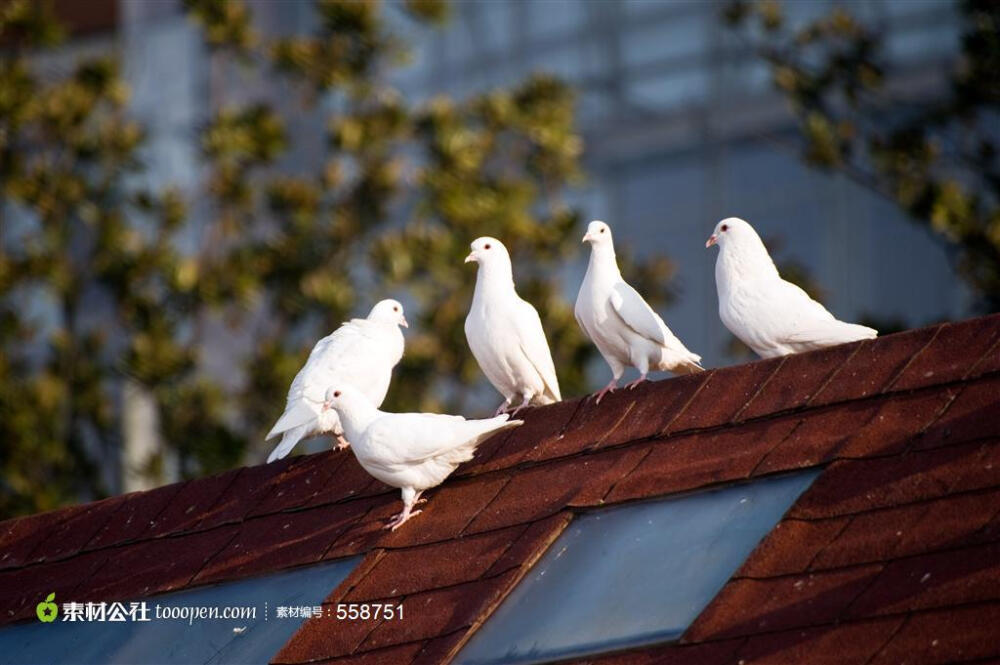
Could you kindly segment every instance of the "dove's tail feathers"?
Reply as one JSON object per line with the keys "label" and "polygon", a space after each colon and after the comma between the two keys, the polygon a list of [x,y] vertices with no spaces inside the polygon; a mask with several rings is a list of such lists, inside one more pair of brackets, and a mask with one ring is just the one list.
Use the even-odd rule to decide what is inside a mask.
{"label": "dove's tail feathers", "polygon": [[838,320],[832,320],[792,333],[788,338],[788,344],[796,348],[798,352],[837,345],[877,337],[879,331],[862,325],[843,322]]}
{"label": "dove's tail feathers", "polygon": [[287,406],[285,411],[265,438],[265,440],[269,440],[275,436],[301,426],[310,424],[317,419],[317,411],[309,403],[302,399],[298,399]]}
{"label": "dove's tail feathers", "polygon": [[690,374],[704,371],[704,368],[700,365],[701,357],[697,354],[687,351],[675,351],[670,349],[664,348],[662,354],[661,360],[656,369],[663,371],[669,371],[675,374]]}
{"label": "dove's tail feathers", "polygon": [[561,401],[558,395],[553,395],[548,389],[546,392],[534,396],[531,401],[532,405],[539,406],[547,405]]}
{"label": "dove's tail feathers", "polygon": [[285,431],[281,440],[268,457],[267,462],[270,463],[276,460],[284,458],[309,431],[309,425],[307,424]]}

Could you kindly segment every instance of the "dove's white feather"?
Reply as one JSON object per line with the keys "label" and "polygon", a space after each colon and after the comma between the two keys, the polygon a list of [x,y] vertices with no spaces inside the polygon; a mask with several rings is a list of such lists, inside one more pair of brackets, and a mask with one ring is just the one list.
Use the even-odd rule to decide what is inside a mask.
{"label": "dove's white feather", "polygon": [[611,368],[616,382],[628,366],[635,366],[644,376],[650,369],[667,370],[677,373],[701,372],[700,356],[689,351],[669,329],[660,317],[631,286],[623,280],[617,265],[610,228],[604,222],[596,221],[590,224],[585,240],[592,244],[591,255],[587,270],[577,298],[574,314],[584,333],[596,346]]}
{"label": "dove's white feather", "polygon": [[472,252],[467,259],[479,262],[475,291],[469,313],[466,318],[464,329],[471,351],[490,382],[504,397],[508,405],[518,398],[524,403],[547,404],[561,399],[555,368],[539,315],[533,306],[519,297],[515,290],[509,256],[503,244],[492,238],[480,238],[472,243]]}
{"label": "dove's white feather", "polygon": [[337,412],[352,444],[351,448],[361,466],[376,479],[402,490],[405,507],[404,517],[396,526],[406,519],[418,493],[441,484],[462,462],[472,459],[476,446],[493,434],[523,424],[518,420],[509,420],[507,414],[483,420],[468,420],[460,416],[424,413],[388,413],[380,411],[357,390],[349,386],[338,388],[334,385],[328,393],[328,402]]}
{"label": "dove's white feather", "polygon": [[301,439],[323,433],[344,434],[336,412],[322,410],[326,390],[332,384],[339,381],[353,385],[375,404],[381,404],[385,397],[390,383],[392,370],[402,357],[405,342],[398,324],[402,319],[402,308],[396,301],[382,301],[375,306],[367,319],[353,319],[343,324],[331,334],[317,342],[303,367],[294,378],[288,393],[285,411],[268,434],[267,440],[282,433],[282,439],[269,456],[268,462],[284,458]]}
{"label": "dove's white feather", "polygon": [[731,332],[759,355],[768,358],[802,352],[878,336],[876,330],[863,326],[839,321],[821,304],[813,299],[801,288],[781,278],[763,243],[753,228],[746,222],[736,217],[720,221],[708,243],[720,246],[715,272],[719,301],[719,317]]}

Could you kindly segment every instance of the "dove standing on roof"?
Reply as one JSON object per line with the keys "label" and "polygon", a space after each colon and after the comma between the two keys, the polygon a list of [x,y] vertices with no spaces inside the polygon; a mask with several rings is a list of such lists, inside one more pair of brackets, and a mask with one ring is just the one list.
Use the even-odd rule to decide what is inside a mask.
{"label": "dove standing on roof", "polygon": [[483,420],[467,420],[460,416],[425,413],[387,413],[379,410],[359,391],[349,385],[333,384],[328,390],[324,409],[336,412],[352,444],[351,448],[361,466],[375,478],[391,486],[401,489],[403,508],[385,527],[394,530],[421,511],[413,510],[423,491],[441,484],[459,464],[472,458],[477,445],[494,433],[520,425],[523,421],[510,419],[506,414]]}
{"label": "dove standing on roof", "polygon": [[719,315],[726,328],[761,357],[770,358],[876,337],[877,331],[868,327],[839,321],[822,305],[814,300],[801,288],[781,278],[761,239],[750,224],[734,216],[720,221],[706,243],[706,248],[717,244],[720,251],[716,262],[715,275],[719,301]]}
{"label": "dove standing on roof", "polygon": [[597,397],[597,401],[614,389],[627,366],[637,367],[641,377],[627,386],[632,388],[645,380],[650,369],[666,370],[682,374],[704,371],[700,364],[701,357],[689,351],[664,323],[662,319],[629,284],[623,280],[617,265],[610,227],[602,221],[592,221],[582,240],[591,244],[591,253],[587,271],[579,291],[574,311],[576,319],[586,336],[592,340],[612,370],[613,378]]}
{"label": "dove standing on roof", "polygon": [[515,291],[510,257],[504,245],[494,238],[482,237],[471,243],[471,251],[464,262],[478,262],[477,280],[470,310],[465,320],[464,330],[471,350],[483,372],[505,400],[497,410],[497,414],[508,409],[517,398],[521,400],[514,412],[530,404],[542,405],[560,401],[561,397],[553,361],[539,315],[533,306],[519,297]]}
{"label": "dove standing on roof", "polygon": [[349,445],[336,412],[322,409],[327,388],[335,382],[352,385],[360,391],[375,405],[381,405],[387,393],[393,369],[403,356],[404,340],[400,327],[408,327],[401,305],[397,300],[381,300],[374,306],[366,319],[353,319],[341,325],[336,331],[320,340],[313,348],[308,359],[291,384],[284,412],[265,439],[282,434],[282,439],[268,457],[268,462],[285,457],[301,439],[324,433],[334,433],[340,450]]}

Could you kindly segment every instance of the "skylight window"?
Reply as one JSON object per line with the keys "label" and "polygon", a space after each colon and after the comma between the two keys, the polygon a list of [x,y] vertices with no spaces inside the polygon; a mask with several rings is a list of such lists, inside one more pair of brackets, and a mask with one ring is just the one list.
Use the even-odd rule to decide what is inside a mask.
{"label": "skylight window", "polygon": [[[316,607],[356,566],[359,556],[326,564],[295,569],[291,571],[152,597],[145,600],[149,621],[139,621],[136,614],[112,617],[112,612],[122,612],[109,603],[105,605],[104,620],[65,621],[65,602],[73,599],[58,599],[58,615],[52,623],[33,622],[0,629],[0,649],[4,662],[65,664],[74,663],[209,663],[213,665],[231,663],[269,662]],[[248,616],[250,608],[255,608],[254,617],[185,619],[183,615],[201,607],[234,611]],[[158,605],[161,612],[177,618],[157,618],[153,615]],[[126,613],[132,609],[130,603],[121,603]],[[309,615],[302,611],[306,606],[311,609]]]}
{"label": "skylight window", "polygon": [[464,665],[482,665],[544,662],[678,639],[760,541],[815,478],[819,472],[808,471],[668,499],[600,510],[580,517],[571,524],[459,654],[455,662]]}

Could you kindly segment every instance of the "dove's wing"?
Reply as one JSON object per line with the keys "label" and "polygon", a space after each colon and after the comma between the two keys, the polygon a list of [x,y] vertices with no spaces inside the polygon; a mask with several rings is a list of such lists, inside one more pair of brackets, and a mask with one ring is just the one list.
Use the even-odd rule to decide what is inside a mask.
{"label": "dove's wing", "polygon": [[668,344],[668,338],[666,326],[659,316],[631,286],[623,281],[619,281],[611,291],[610,300],[612,308],[624,324],[638,334],[653,342],[664,346]]}
{"label": "dove's wing", "polygon": [[541,321],[536,309],[528,302],[519,300],[516,320],[514,324],[522,351],[543,380],[548,395],[556,401],[561,401],[560,391],[554,364]]}
{"label": "dove's wing", "polygon": [[417,464],[460,448],[473,447],[495,431],[520,423],[520,421],[509,421],[506,415],[484,420],[467,420],[460,416],[424,413],[405,413],[401,414],[384,414],[369,425],[365,432],[365,457],[381,466]]}
{"label": "dove's wing", "polygon": [[287,430],[307,424],[319,414],[328,388],[335,379],[343,380],[355,386],[374,401],[378,395],[372,396],[371,392],[378,392],[385,380],[383,368],[388,362],[390,371],[401,355],[401,350],[397,352],[380,351],[384,344],[378,324],[362,319],[355,319],[341,325],[336,331],[317,342],[303,367],[296,376],[289,389],[285,411],[268,435],[268,439]]}

